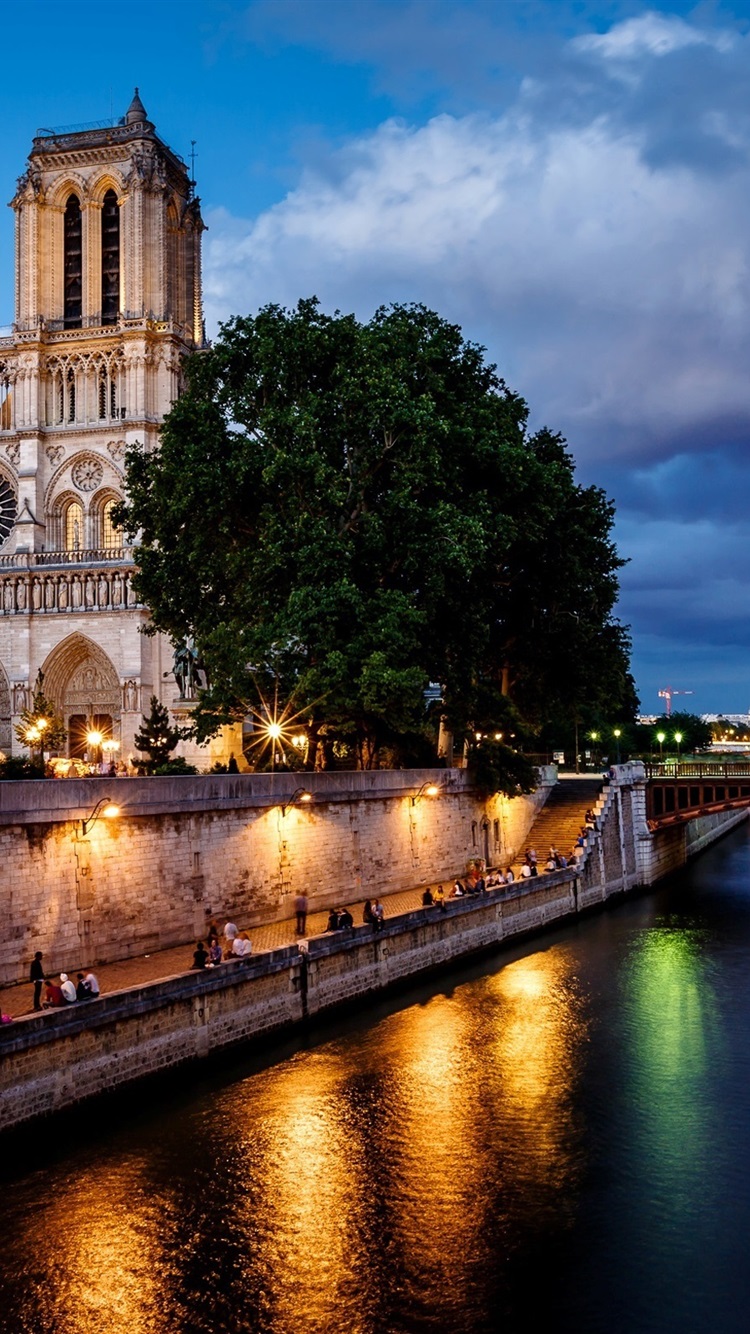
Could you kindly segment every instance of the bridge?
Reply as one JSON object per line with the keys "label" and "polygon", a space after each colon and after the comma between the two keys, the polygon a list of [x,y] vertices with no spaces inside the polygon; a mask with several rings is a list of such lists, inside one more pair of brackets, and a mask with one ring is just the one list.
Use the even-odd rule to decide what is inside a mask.
{"label": "bridge", "polygon": [[649,827],[653,830],[684,822],[701,815],[750,805],[750,759],[731,761],[673,761],[644,765],[647,779],[646,794],[646,814]]}

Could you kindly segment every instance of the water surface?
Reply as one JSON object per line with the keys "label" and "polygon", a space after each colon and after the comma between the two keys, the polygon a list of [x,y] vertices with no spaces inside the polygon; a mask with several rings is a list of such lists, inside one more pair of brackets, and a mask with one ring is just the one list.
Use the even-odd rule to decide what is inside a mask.
{"label": "water surface", "polygon": [[665,888],[474,966],[457,969],[437,982],[320,1029],[311,1040],[182,1081],[171,1091],[145,1086],[136,1097],[82,1111],[74,1124],[47,1122],[6,1145],[2,1160],[2,1247],[0,1251],[0,1331],[4,1334],[243,1334],[418,1334],[477,1334],[545,1329],[616,1334],[745,1334],[750,1326],[750,1286],[745,1259],[750,1219],[750,842],[743,826]]}

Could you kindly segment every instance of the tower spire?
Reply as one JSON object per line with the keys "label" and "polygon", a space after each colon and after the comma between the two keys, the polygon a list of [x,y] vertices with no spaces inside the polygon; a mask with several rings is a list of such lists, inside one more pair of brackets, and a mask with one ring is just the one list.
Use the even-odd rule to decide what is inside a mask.
{"label": "tower spire", "polygon": [[125,122],[127,125],[147,120],[147,113],[139,95],[139,90],[137,86],[134,91],[134,94],[125,116]]}

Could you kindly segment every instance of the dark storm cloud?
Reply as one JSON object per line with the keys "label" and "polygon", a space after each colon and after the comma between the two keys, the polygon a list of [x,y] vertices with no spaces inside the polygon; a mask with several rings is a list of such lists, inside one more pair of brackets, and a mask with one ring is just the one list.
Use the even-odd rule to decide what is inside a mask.
{"label": "dark storm cloud", "polygon": [[[212,217],[207,256],[207,300],[212,317],[316,292],[327,308],[353,309],[364,316],[388,300],[422,300],[463,325],[468,336],[485,343],[509,383],[528,397],[534,424],[546,423],[567,435],[585,481],[598,481],[620,506],[618,538],[630,562],[624,574],[622,613],[636,633],[635,665],[643,695],[651,694],[659,644],[662,676],[682,654],[706,671],[701,644],[718,645],[727,682],[734,680],[750,636],[741,617],[750,584],[745,512],[750,454],[750,243],[747,222],[750,187],[749,41],[736,23],[621,5],[608,26],[591,9],[575,24],[572,10],[546,6],[544,27],[525,48],[522,26],[497,23],[504,5],[359,5],[353,23],[332,28],[326,4],[297,9],[296,39],[323,42],[342,59],[368,59],[393,87],[411,60],[425,87],[453,111],[386,122],[310,165],[283,202],[247,224],[221,213]],[[292,9],[285,3],[251,10],[256,32]],[[474,80],[474,109],[457,113]],[[551,8],[564,17],[554,33],[548,20]]]}

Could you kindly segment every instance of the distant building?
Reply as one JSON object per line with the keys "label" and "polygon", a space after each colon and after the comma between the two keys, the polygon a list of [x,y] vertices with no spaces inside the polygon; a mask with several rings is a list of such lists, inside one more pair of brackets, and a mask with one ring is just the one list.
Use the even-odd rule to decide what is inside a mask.
{"label": "distant building", "polygon": [[0,750],[19,749],[12,726],[28,701],[39,667],[69,729],[70,755],[83,755],[90,723],[119,740],[126,757],[151,693],[173,707],[177,697],[169,642],[138,633],[149,617],[132,590],[133,558],[112,518],[113,505],[123,497],[123,458],[129,443],[156,446],[160,423],[179,392],[184,357],[204,344],[201,279],[202,217],[186,165],[159,137],[137,93],[118,124],[38,131],[14,198],[16,262],[15,324],[0,341]]}

